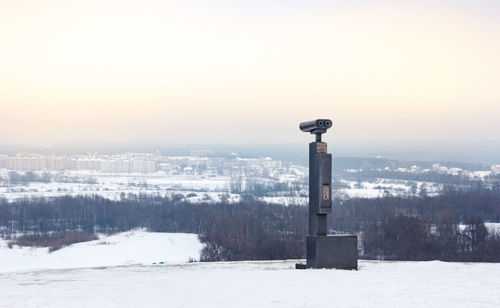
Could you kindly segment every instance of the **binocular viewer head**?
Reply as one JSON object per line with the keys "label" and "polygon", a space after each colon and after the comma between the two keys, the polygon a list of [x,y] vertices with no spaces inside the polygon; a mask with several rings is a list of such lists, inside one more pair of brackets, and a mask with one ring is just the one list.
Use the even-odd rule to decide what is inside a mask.
{"label": "binocular viewer head", "polygon": [[319,134],[326,133],[327,130],[332,127],[333,123],[331,120],[327,119],[317,119],[317,120],[302,122],[299,126],[301,131],[305,132],[309,132],[312,134]]}

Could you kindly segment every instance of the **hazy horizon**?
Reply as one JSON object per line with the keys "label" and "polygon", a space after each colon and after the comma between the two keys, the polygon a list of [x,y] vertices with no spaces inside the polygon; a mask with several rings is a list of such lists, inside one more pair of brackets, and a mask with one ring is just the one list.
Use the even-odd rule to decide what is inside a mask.
{"label": "hazy horizon", "polygon": [[143,1],[52,1],[7,1],[0,3],[0,78],[1,144],[254,144],[300,144],[309,142],[311,137],[297,130],[299,122],[320,117],[332,118],[334,127],[324,139],[348,153],[395,152],[409,150],[439,153],[493,161],[500,148],[500,4],[494,1],[399,2],[395,1],[370,2],[328,1]]}
{"label": "hazy horizon", "polygon": [[[275,159],[297,162],[307,164],[308,143],[314,138],[311,136],[300,143],[224,143],[201,143],[197,144],[179,143],[132,143],[128,142],[118,143],[70,143],[48,144],[0,144],[0,154],[14,155],[18,153],[27,152],[50,154],[54,153],[58,155],[69,154],[86,154],[93,153],[112,154],[130,152],[142,152],[153,153],[158,152],[167,156],[188,155],[192,153],[214,151],[208,156],[224,156],[234,152],[238,153],[240,157],[264,157],[269,156]],[[329,150],[334,157],[379,157],[403,161],[464,162],[479,164],[500,164],[500,157],[496,154],[500,152],[500,144],[493,142],[478,142],[473,144],[453,143],[444,144],[439,142],[386,144],[373,142],[369,143],[357,143],[340,141],[325,136],[324,140],[328,143]]]}

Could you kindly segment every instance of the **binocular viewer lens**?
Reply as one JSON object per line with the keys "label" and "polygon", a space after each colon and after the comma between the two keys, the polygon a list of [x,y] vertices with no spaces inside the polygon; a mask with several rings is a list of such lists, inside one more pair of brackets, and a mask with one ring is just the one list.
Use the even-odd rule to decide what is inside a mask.
{"label": "binocular viewer lens", "polygon": [[331,127],[331,121],[327,120],[318,120],[317,122],[317,126],[319,127],[323,127],[327,128]]}
{"label": "binocular viewer lens", "polygon": [[300,123],[300,129],[305,132],[310,132],[316,134],[318,134],[325,133],[327,129],[331,128],[333,124],[333,122],[329,119],[316,119],[318,120],[309,121]]}

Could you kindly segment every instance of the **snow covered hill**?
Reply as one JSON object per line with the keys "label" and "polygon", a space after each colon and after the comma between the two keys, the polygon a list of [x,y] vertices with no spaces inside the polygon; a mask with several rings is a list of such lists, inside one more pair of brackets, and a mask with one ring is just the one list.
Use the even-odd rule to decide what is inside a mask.
{"label": "snow covered hill", "polygon": [[143,230],[135,230],[110,236],[101,235],[96,241],[75,244],[49,254],[46,248],[8,248],[6,241],[0,241],[0,307],[253,307],[496,307],[500,306],[498,294],[500,287],[500,264],[488,263],[405,262],[359,261],[359,271],[331,270],[296,270],[293,265],[304,260],[245,262],[189,263],[188,259],[198,259],[202,245],[195,234],[150,233]]}
{"label": "snow covered hill", "polygon": [[98,240],[74,244],[51,253],[48,252],[48,248],[14,247],[9,250],[7,241],[0,239],[0,272],[24,271],[33,270],[74,268],[112,266],[127,265],[135,264],[146,265],[162,262],[169,264],[186,263],[189,259],[198,260],[202,246],[196,234],[172,233],[160,233],[148,232],[144,230],[138,229],[109,236],[100,235]]}
{"label": "snow covered hill", "polygon": [[498,307],[500,303],[498,292],[500,288],[500,264],[475,263],[407,262],[360,261],[359,271],[331,270],[294,270],[294,261],[264,262],[187,263],[183,265],[159,265],[106,267],[66,270],[55,270],[15,273],[0,273],[0,307],[195,307],[396,307]]}

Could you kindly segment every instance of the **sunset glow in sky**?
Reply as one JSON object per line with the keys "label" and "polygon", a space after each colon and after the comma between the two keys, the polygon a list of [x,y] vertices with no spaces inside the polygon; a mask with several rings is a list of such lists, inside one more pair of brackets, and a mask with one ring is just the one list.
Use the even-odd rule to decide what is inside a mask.
{"label": "sunset glow in sky", "polygon": [[335,124],[332,139],[395,142],[402,140],[500,140],[500,5],[492,1],[387,1],[242,1],[129,1],[119,0],[75,1],[48,0],[44,1],[0,1],[0,144],[67,142],[77,140],[96,142],[125,142],[129,141],[206,143],[213,142],[299,142],[308,138],[298,131],[298,122],[319,117],[331,117]]}

